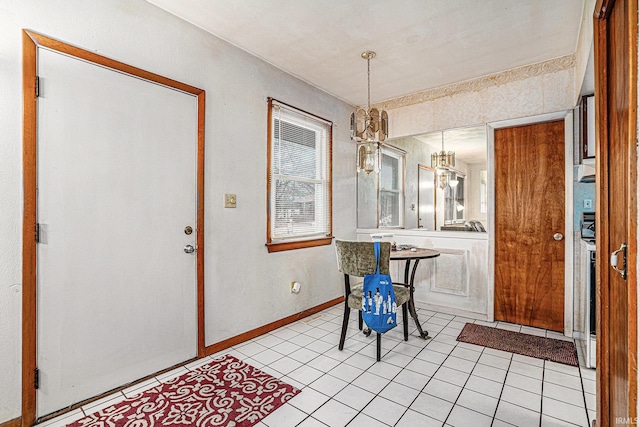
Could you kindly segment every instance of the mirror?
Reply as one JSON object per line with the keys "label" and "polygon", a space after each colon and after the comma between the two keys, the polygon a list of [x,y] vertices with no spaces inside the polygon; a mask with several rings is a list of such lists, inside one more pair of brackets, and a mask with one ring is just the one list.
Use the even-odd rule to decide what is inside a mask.
{"label": "mirror", "polygon": [[434,169],[429,166],[418,164],[418,228],[421,228],[425,230],[432,231],[436,229],[436,215],[435,206],[436,196],[435,181],[437,177],[435,169]]}
{"label": "mirror", "polygon": [[[380,182],[387,180],[384,169],[380,174],[358,173],[358,228],[385,228],[402,227],[410,229],[454,231],[485,231],[487,224],[487,147],[486,125],[459,128],[388,140],[385,144],[397,153],[402,153],[401,158],[404,164],[404,185],[398,188],[404,188],[404,206],[400,207],[399,214],[405,218],[387,227],[388,222],[380,220],[380,192]],[[431,155],[442,150],[444,145],[444,151],[455,151],[455,165],[446,171],[438,170],[432,167]]]}

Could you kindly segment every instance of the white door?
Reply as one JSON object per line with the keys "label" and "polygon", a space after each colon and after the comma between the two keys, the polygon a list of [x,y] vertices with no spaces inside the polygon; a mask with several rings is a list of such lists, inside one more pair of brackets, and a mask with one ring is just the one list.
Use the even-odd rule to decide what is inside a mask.
{"label": "white door", "polygon": [[[41,90],[38,100],[38,220],[41,230],[41,240],[37,247],[37,365],[40,371],[40,387],[37,393],[37,416],[45,415],[194,357],[197,353],[196,256],[184,252],[185,245],[196,245],[196,209],[197,97],[46,49],[38,48],[38,72]],[[184,231],[188,225],[195,230],[189,236]]]}

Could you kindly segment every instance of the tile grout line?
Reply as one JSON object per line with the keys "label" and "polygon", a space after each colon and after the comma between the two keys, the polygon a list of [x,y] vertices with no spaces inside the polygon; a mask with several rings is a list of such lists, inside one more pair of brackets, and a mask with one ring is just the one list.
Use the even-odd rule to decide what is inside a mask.
{"label": "tile grout line", "polygon": [[[420,393],[422,393],[424,389],[431,380],[433,377],[432,375],[429,380],[419,391],[417,396],[413,400],[406,408],[394,425],[397,424],[408,411],[410,407],[420,395]],[[390,380],[389,378],[389,383],[393,382],[393,378],[394,379],[413,361],[416,360],[417,354],[421,353],[419,352],[414,356],[410,356],[406,355],[407,357],[411,357],[411,361],[408,363],[403,367],[391,364],[400,368],[400,372],[399,372],[392,378]],[[379,392],[375,393],[374,397],[369,401],[367,403],[363,408],[363,409],[371,403],[375,398],[379,396],[383,399],[387,400],[393,403],[398,404],[398,403],[390,400],[380,395],[380,392],[385,389],[384,388]],[[397,344],[386,352],[385,355],[390,353],[393,349],[404,342],[406,342],[403,340],[398,342],[397,343]],[[352,381],[349,383],[350,385],[358,378],[368,371],[368,370],[372,365],[366,370],[365,370]],[[362,409],[358,411],[358,413],[353,418],[349,420],[349,423],[347,423],[347,425],[352,422],[361,412],[362,414]],[[421,352],[422,351],[428,347],[429,342],[427,342],[422,348]],[[429,316],[429,320],[430,319],[436,314]],[[428,415],[420,413],[422,415],[432,418],[428,416]],[[373,343],[370,343],[366,345],[373,345]],[[346,359],[345,361],[341,361],[341,363],[345,363]],[[360,387],[356,385],[353,386],[361,388]],[[325,401],[325,404],[321,405],[321,407],[325,405],[326,403]],[[329,400],[333,399],[332,398],[331,396]],[[351,408],[355,410],[355,408],[349,407]],[[437,335],[439,332],[435,334]],[[359,353],[359,350],[358,352],[355,353]],[[435,376],[435,371],[434,374]],[[344,405],[347,406],[349,405]]]}
{"label": "tile grout line", "polygon": [[[429,380],[422,388],[418,393],[418,394],[406,408],[402,414],[394,424],[395,425],[401,420],[408,411],[410,407],[420,395],[426,386],[431,380],[433,377],[432,375]],[[401,368],[400,372],[397,373],[394,377],[390,379],[389,378],[389,383],[393,382],[393,379],[395,379],[411,362],[415,360],[418,353],[417,352],[416,356],[412,356],[411,361]],[[375,394],[374,398],[373,398],[365,405],[363,409],[367,407],[375,398],[379,396],[384,399],[387,400],[384,396],[380,396],[380,393],[384,388],[381,391]],[[399,342],[392,348],[388,350],[385,354],[385,355],[390,353],[393,349],[404,342],[405,342],[403,338],[403,340]],[[358,414],[350,420],[348,424],[347,425],[353,421],[361,412],[362,414],[362,410],[360,410]],[[428,347],[429,342],[427,342],[423,347],[421,351]],[[434,316],[435,315],[430,315],[429,319]],[[392,403],[396,403],[397,404],[396,402],[391,401]],[[427,416],[428,415],[422,414],[423,415]],[[382,356],[381,354],[381,358],[382,360]],[[373,366],[372,364],[370,367]],[[364,370],[363,375],[365,371]],[[398,365],[393,365],[396,366]],[[357,387],[359,386],[354,386]],[[382,423],[385,424],[387,423]]]}
{"label": "tile grout line", "polygon": [[[293,405],[291,405],[291,406],[305,414],[305,417],[297,424],[295,425],[299,425],[301,424],[310,418],[314,419],[322,424],[326,425],[326,424],[312,416],[312,413],[314,413],[327,404],[327,402],[328,402],[334,398],[332,396],[328,396],[320,391],[316,390],[311,387],[311,383],[312,383],[316,381],[317,379],[312,381],[308,384],[306,384],[300,383],[304,386],[301,388],[301,392],[302,392],[304,388],[309,388],[329,398],[328,399],[328,400],[321,405],[310,413],[307,413],[298,408]],[[323,355],[319,353],[318,355],[308,361],[301,364],[301,366],[293,370],[286,374],[276,370],[276,371],[281,373],[283,377],[287,376],[292,372],[304,366],[308,366],[314,369],[319,370],[308,365],[311,361],[316,359],[320,356]],[[303,334],[310,337],[315,339],[316,340],[321,340],[322,337],[313,337],[310,335],[305,334],[305,332],[300,332],[293,330],[295,329],[287,328],[297,333],[296,337],[297,336]],[[308,346],[301,346],[297,344],[290,342],[290,338],[288,339],[283,339],[283,342],[289,342],[301,348],[305,348]],[[286,355],[281,355],[283,356],[275,361],[285,358],[283,357],[289,357],[291,353],[290,353]],[[326,356],[341,363],[338,364],[341,364],[345,362],[344,360],[342,361],[335,359],[334,359],[329,356]],[[335,378],[337,378],[327,372],[323,372],[323,376],[325,375],[329,375]],[[326,332],[328,333],[322,336],[326,336],[332,332]],[[282,354],[275,350],[273,350],[277,353]],[[345,387],[338,392],[338,393],[343,390],[346,386]],[[288,401],[287,404],[291,404]],[[299,362],[299,361],[295,359],[292,360],[295,360]],[[356,377],[357,379],[360,375]],[[276,361],[270,363],[270,364],[275,362]],[[264,419],[262,422],[264,423]],[[355,411],[355,408],[351,408],[354,409]],[[318,327],[317,325],[316,328]],[[297,351],[300,349],[296,350]],[[314,350],[309,350],[312,351]],[[349,405],[344,405],[347,406]]]}
{"label": "tile grout line", "polygon": [[[540,427],[541,427],[542,419],[545,414],[543,412],[544,386],[545,383],[544,380],[547,369],[546,365],[548,361],[544,359],[543,364],[543,368],[542,389],[541,398],[540,421]],[[583,400],[585,404],[584,408],[587,416],[587,426],[588,424],[588,413],[586,407],[586,403],[584,393],[584,387],[582,383],[582,375],[580,371],[580,366],[578,365],[579,376],[581,383]],[[550,399],[570,405],[577,407],[577,405],[574,405],[569,402],[562,401],[557,399],[550,398]],[[559,420],[567,424],[574,425],[573,423],[565,420]],[[550,371],[558,372],[562,373],[563,372],[553,370],[549,368]],[[549,417],[553,419],[558,419],[549,415]],[[555,384],[559,386],[561,385]]]}
{"label": "tile grout line", "polygon": [[[498,402],[497,402],[492,421],[492,425],[496,418],[499,405],[502,400],[502,395],[504,391],[506,384],[507,377],[509,373],[513,359],[513,353],[512,355],[509,359],[509,364],[507,368],[504,381],[502,383],[502,387],[500,393],[498,397]],[[484,354],[484,349],[483,352]],[[501,421],[503,420],[498,420]]]}
{"label": "tile grout line", "polygon": [[545,382],[544,379],[545,379],[547,360],[543,360],[542,385],[541,383],[540,407],[540,414],[539,427],[542,427],[543,409],[544,396],[545,386],[544,387]]}
{"label": "tile grout line", "polygon": [[[287,376],[292,372],[302,367],[308,367],[317,370],[323,374],[320,377],[315,379],[308,384],[301,383],[301,389],[308,388],[327,397],[327,401],[314,410],[310,413],[307,413],[292,405],[293,408],[301,412],[305,415],[303,419],[298,425],[303,423],[311,418],[313,420],[324,425],[326,424],[313,416],[312,413],[314,413],[324,406],[330,401],[333,400],[339,403],[341,403],[334,397],[350,385],[355,386],[353,387],[362,388],[354,383],[358,378],[362,377],[365,372],[372,373],[368,371],[375,366],[376,361],[363,370],[357,366],[346,362],[348,360],[356,355],[363,355],[364,350],[375,345],[375,339],[366,342],[358,340],[358,351],[349,351],[351,354],[347,357],[343,359],[338,359],[324,354],[336,345],[325,340],[321,339],[329,335],[335,335],[335,333],[319,326],[328,326],[329,323],[341,326],[334,321],[341,316],[331,313],[330,320],[325,320],[321,323],[311,327],[311,329],[304,331],[300,331],[287,327],[296,334],[286,339],[274,336],[282,341],[279,344],[286,342],[296,347],[296,349],[285,354],[275,350],[272,350],[280,356],[268,363],[262,363],[262,367],[258,369],[268,368],[280,374],[281,378]],[[424,324],[435,318],[440,319],[440,321],[446,321],[444,325],[436,324],[439,329],[433,336],[432,340],[427,341],[422,346],[418,345],[408,344],[419,351],[416,352],[412,349],[406,353],[399,353],[402,355],[409,361],[401,365],[397,365],[393,363],[385,362],[395,368],[399,368],[399,372],[395,374],[390,378],[383,377],[387,382],[381,390],[373,394],[373,397],[365,403],[363,407],[359,410],[348,405],[344,404],[347,408],[348,407],[357,412],[347,423],[351,423],[361,414],[366,417],[371,417],[362,411],[376,398],[379,397],[388,401],[404,407],[404,410],[398,419],[392,425],[398,424],[408,412],[411,406],[422,393],[423,393],[442,399],[441,397],[435,396],[425,392],[426,387],[430,384],[435,376],[441,369],[448,360],[453,360],[452,357],[470,361],[472,361],[452,354],[455,350],[457,348],[476,352],[476,350],[472,348],[468,348],[458,345],[461,343],[456,341],[452,346],[451,343],[447,342],[435,341],[439,337],[447,338],[447,341],[450,341],[451,337],[455,337],[455,335],[450,335],[451,330],[446,333],[442,331],[453,326],[453,322],[462,323],[466,320],[457,320],[455,315],[451,318],[437,317],[438,312],[428,315],[428,318],[420,324]],[[434,342],[451,346],[451,349],[446,353],[436,350],[430,350],[446,356],[440,362],[435,370],[424,385],[419,389],[407,386],[413,390],[417,390],[418,392],[417,396],[408,404],[401,404],[385,397],[381,395],[382,391],[397,378],[400,374],[406,370],[408,365],[417,360],[425,362],[433,363],[428,360],[416,358],[423,350],[429,350],[430,346]],[[326,375],[328,375],[333,378],[342,379],[321,369],[310,366],[311,362],[318,359],[322,355],[334,360],[337,364],[332,369],[342,365],[355,368],[362,370],[357,376],[350,381],[336,393],[330,396],[312,387],[311,384]],[[483,346],[481,351],[478,352],[479,356],[474,362],[470,372],[445,365],[446,368],[467,374],[466,379],[461,387],[456,383],[441,379],[437,379],[453,386],[460,387],[460,391],[454,400],[452,406],[443,422],[443,426],[449,419],[455,406],[460,406],[473,412],[484,415],[488,415],[462,405],[458,405],[459,400],[463,391],[468,390],[487,396],[493,396],[470,389],[465,389],[474,371],[478,365],[484,365],[479,362],[483,354],[489,355],[486,351],[488,347]],[[270,367],[271,365],[277,361],[284,359],[286,357],[291,359],[301,364],[299,367],[286,374]],[[497,399],[496,407],[493,412],[492,423],[497,420],[503,422],[505,422],[496,418],[498,407],[504,393],[506,385],[506,377],[510,371],[514,361],[514,354],[510,354],[509,361],[504,380],[502,381],[500,393]],[[547,367],[547,361],[543,360],[542,371],[543,371],[542,375],[540,401],[539,421],[538,425],[541,426],[543,414],[542,411],[542,407],[544,396],[544,382],[547,369],[557,372],[562,372]],[[290,355],[302,349],[306,349],[308,351],[312,351],[315,355],[310,359],[303,362],[297,359],[292,358]],[[255,356],[275,346],[268,347],[259,343],[254,339],[250,341],[262,347],[262,349],[257,352],[252,356],[248,356],[239,349],[244,346],[230,348],[229,350],[236,351],[244,356],[243,360],[251,359]],[[580,378],[583,404],[587,420],[589,420],[589,415],[586,403],[586,396],[584,386],[585,378],[579,364],[578,369],[578,374]],[[404,344],[407,344],[403,339],[396,339],[399,338],[395,336],[393,338],[389,338],[387,342],[392,345],[385,351],[384,355],[389,355],[397,348]],[[319,353],[306,347],[317,341],[322,341],[325,343],[332,345],[322,353]],[[314,340],[304,345],[297,344],[293,340],[301,336],[305,336]],[[320,337],[316,337],[305,333],[312,329],[319,329],[326,333]],[[354,321],[350,321],[349,328],[350,329],[357,324],[357,318]],[[353,340],[355,336],[361,333],[359,330],[350,335]],[[416,412],[429,418],[433,418],[430,415],[417,411]],[[83,407],[80,407],[80,412],[86,416],[86,412]],[[198,367],[189,368],[183,365],[183,368],[190,371]],[[164,382],[159,380],[157,377],[153,377],[158,383],[163,384]],[[126,398],[124,391],[120,391],[115,394],[120,394]],[[489,381],[498,382],[487,378],[479,377]],[[209,361],[204,363],[210,362],[213,358],[208,356]],[[469,318],[469,320],[474,322],[478,320]],[[382,424],[389,425],[379,420],[377,421]],[[570,402],[565,402],[562,400],[558,401],[570,404]],[[408,370],[414,372],[420,372],[418,371]],[[401,383],[397,383],[395,384],[405,385]],[[458,316],[464,319],[464,316]],[[414,356],[410,354],[415,352]],[[168,381],[168,378],[163,381]],[[493,356],[498,357],[500,356],[490,355]],[[318,319],[314,319],[316,322]],[[427,316],[425,312],[425,317]],[[264,336],[259,337],[263,338]]]}
{"label": "tile grout line", "polygon": [[[328,397],[329,399],[313,411],[312,414],[305,414],[307,415],[300,423],[296,424],[299,425],[309,418],[317,419],[311,415],[316,412],[321,408],[326,405],[329,401],[334,400],[333,397],[335,396],[329,396],[319,391],[312,388],[315,391]],[[352,422],[357,416],[361,414],[363,409],[373,401],[380,393],[376,393],[372,399],[367,402],[363,408],[359,410],[348,405],[342,404],[346,406],[358,412],[349,420],[346,425]],[[367,370],[362,370],[362,372],[352,380],[348,384],[348,385],[342,388],[336,395],[345,388],[349,385],[354,385],[354,387],[359,387],[352,383],[359,378],[368,371],[368,367]],[[347,362],[345,361],[357,353],[358,355],[360,351],[373,343],[368,343],[363,347],[344,360],[340,360],[334,359],[341,363],[335,367]],[[341,379],[336,377],[328,372],[326,372],[323,374],[332,376],[334,378]],[[351,335],[352,336],[362,333],[362,330]],[[306,387],[310,387],[310,384],[304,386]],[[308,362],[304,364],[306,366]],[[320,422],[324,424],[321,420]],[[348,364],[346,365],[353,366]],[[353,320],[356,321],[358,320]],[[340,403],[342,402],[337,402]]]}
{"label": "tile grout line", "polygon": [[[584,406],[585,411],[587,419],[587,425],[590,425],[590,422],[589,411],[587,407],[586,398],[586,393],[584,385],[582,370],[580,365],[578,362],[578,369],[582,390],[582,394]],[[575,346],[575,341],[574,344]]]}
{"label": "tile grout line", "polygon": [[[484,347],[475,363],[474,361],[474,366],[468,376],[461,388],[460,392],[453,403],[453,405],[447,416],[447,417],[444,422],[445,424],[447,420],[448,420],[456,405],[460,397],[460,396],[464,390],[466,385],[471,377],[471,375],[474,369],[475,369],[479,362],[480,357],[484,354]],[[451,355],[451,353],[454,349],[458,347],[458,342],[447,356],[443,362],[440,366],[442,366]],[[493,423],[494,417],[492,417],[492,421],[491,419],[492,425]],[[469,408],[468,408],[466,409],[473,410]],[[456,340],[457,342],[457,337]],[[478,411],[473,411],[476,412]]]}
{"label": "tile grout line", "polygon": [[[461,389],[458,395],[454,401],[452,407],[447,415],[447,416],[443,422],[443,424],[446,424],[447,419],[448,420],[460,397],[460,396],[464,390],[466,385],[471,377],[473,371],[478,364],[479,362],[480,357],[484,354],[484,350],[487,348],[485,346],[481,352],[480,350],[480,355],[476,361],[474,362],[474,366],[471,371],[471,372],[468,373],[468,376],[464,383],[461,387]],[[453,348],[447,355],[443,361],[436,370],[431,378],[427,384],[429,383],[444,364],[449,357],[456,357],[451,355],[451,354],[458,346],[459,342],[457,342],[453,347]],[[436,335],[436,336],[442,332],[455,318],[454,316],[454,318],[449,320],[449,321]],[[470,408],[467,408],[463,406],[465,408],[482,415],[486,415],[474,410]],[[453,385],[457,387],[457,385],[443,380],[440,381],[446,382]],[[496,417],[492,417],[492,424],[495,418]],[[426,389],[426,384],[423,388],[423,391],[425,387]],[[457,370],[454,368],[449,368],[455,370]],[[467,373],[463,371],[459,371],[465,373]],[[448,336],[450,335],[446,334],[444,334]],[[461,347],[459,348],[463,348],[465,347]],[[425,348],[427,347],[426,345]],[[465,360],[467,359],[462,359]],[[438,396],[433,396],[436,397]],[[497,404],[496,407],[497,409]]]}
{"label": "tile grout line", "polygon": [[[425,384],[418,392],[417,396],[409,403],[404,411],[394,425],[398,425],[396,424],[406,415],[410,408],[415,402],[426,387],[431,381],[437,371],[437,368],[433,375],[430,376],[428,381]],[[433,340],[440,332],[439,332],[434,335],[434,336],[430,338],[430,340],[425,339],[425,344],[422,348],[416,355],[412,357],[411,361],[405,365],[406,366],[402,368],[400,372],[402,372],[406,367],[407,366],[416,359],[417,355],[418,354],[428,348],[428,346]],[[422,322],[421,321],[421,326],[423,326],[423,324],[428,322],[428,320],[432,318],[436,314],[432,314],[426,321]],[[422,415],[432,418],[425,414],[420,413],[422,412],[414,411],[419,413]],[[395,379],[400,373],[399,373],[394,376]],[[416,308],[416,314],[419,309]],[[441,363],[438,368],[438,370],[441,365]],[[421,340],[422,338],[418,336]],[[408,316],[410,316],[409,313]],[[417,332],[417,327],[416,330]],[[423,359],[418,359],[421,360]]]}

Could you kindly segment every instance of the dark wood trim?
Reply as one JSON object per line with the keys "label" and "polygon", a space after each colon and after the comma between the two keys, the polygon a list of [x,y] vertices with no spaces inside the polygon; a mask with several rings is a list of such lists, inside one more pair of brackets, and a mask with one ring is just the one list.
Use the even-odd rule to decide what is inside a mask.
{"label": "dark wood trim", "polygon": [[27,31],[23,31],[22,37],[23,41],[23,196],[22,276],[23,295],[22,304],[22,423],[26,426],[34,425],[36,410],[36,391],[34,387],[34,373],[37,361],[36,357],[36,316],[37,312],[36,299],[36,251],[35,228],[37,220],[37,181],[36,168],[37,126],[36,122],[37,114],[36,86],[37,66],[37,47]]}
{"label": "dark wood trim", "polygon": [[267,98],[269,106],[272,106],[274,102],[277,104],[285,106],[289,108],[313,117],[317,119],[325,122],[331,126],[332,127],[333,126],[333,122],[322,117],[299,108],[287,103],[283,102],[271,97]]}
{"label": "dark wood trim", "polygon": [[249,340],[267,333],[306,317],[310,316],[344,301],[344,296],[342,296],[337,298],[290,316],[270,323],[260,327],[214,344],[207,347],[206,355],[211,355],[238,344]]}
{"label": "dark wood trim", "polygon": [[267,165],[266,172],[267,176],[266,201],[266,215],[267,219],[266,226],[266,241],[268,246],[271,241],[271,199],[270,201],[272,178],[271,180],[272,158],[272,143],[273,121],[273,99],[268,97],[267,126]]}
{"label": "dark wood trim", "polygon": [[594,18],[599,19],[606,19],[609,15],[612,7],[616,0],[597,0],[594,9]]}
{"label": "dark wood trim", "polygon": [[267,243],[266,245],[269,253],[285,251],[319,246],[330,245],[333,239],[333,235],[329,237],[309,240],[302,240],[286,242],[274,243]]}
{"label": "dark wood trim", "polygon": [[[123,390],[180,367],[186,365],[207,355],[213,354],[219,351],[269,332],[285,325],[314,314],[325,309],[342,302],[345,297],[340,297],[312,308],[248,332],[224,341],[206,348],[206,354],[197,358],[191,359],[167,368],[153,374],[149,375],[125,385],[73,405],[42,418],[39,422],[47,421],[63,414],[74,410],[80,407],[103,398],[109,395]],[[0,427],[20,427],[20,418],[0,424]],[[217,346],[221,347],[212,351]]]}
{"label": "dark wood trim", "polygon": [[[299,249],[326,245],[330,245],[333,238],[332,233],[332,216],[333,212],[332,205],[333,200],[332,193],[332,181],[333,126],[332,122],[319,116],[313,114],[270,97],[267,97],[267,166],[266,171],[267,175],[266,202],[266,246],[269,253]],[[273,105],[275,103],[313,117],[326,123],[329,127],[329,134],[327,140],[328,148],[327,162],[328,176],[327,180],[328,200],[328,235],[323,238],[302,240],[292,240],[284,242],[274,241],[271,235],[271,194],[272,178],[271,174],[272,164],[272,160]]]}
{"label": "dark wood trim", "polygon": [[0,423],[0,427],[19,427],[22,425],[22,421],[21,418],[16,418],[2,423]]}
{"label": "dark wood trim", "polygon": [[328,220],[328,226],[329,236],[332,236],[333,230],[333,166],[333,123],[330,122],[329,128],[328,143],[329,144],[328,151],[328,183],[327,181],[328,201],[329,205],[328,212],[329,217]]}
{"label": "dark wood trim", "polygon": [[[614,113],[608,110],[609,91],[608,58],[617,52],[609,51],[608,38],[611,30],[608,20],[616,0],[598,0],[595,7],[594,18],[594,51],[596,100],[596,213],[597,293],[596,316],[598,320],[596,335],[602,337],[607,337],[611,330],[612,303],[609,295],[610,281],[609,250],[610,246],[608,221],[610,200],[610,195],[627,198],[627,265],[628,269],[627,286],[628,315],[627,346],[623,351],[628,351],[627,360],[628,385],[627,396],[629,412],[626,416],[633,420],[637,418],[637,396],[638,392],[637,365],[638,326],[637,321],[637,208],[637,128],[638,6],[635,0],[627,2],[627,11],[626,16],[629,32],[624,36],[628,38],[628,51],[623,53],[630,82],[628,94],[630,108],[628,114],[627,130],[628,136],[628,156],[625,162],[630,174],[627,188],[616,191],[610,187],[608,170],[610,163],[609,116]],[[612,374],[610,367],[611,345],[608,340],[598,340],[596,352],[598,362],[596,380],[597,398],[596,402],[597,426],[608,426],[612,415],[611,387],[609,379]]]}
{"label": "dark wood trim", "polygon": [[[608,179],[606,175],[606,166],[609,162],[608,155],[608,108],[607,101],[608,97],[607,76],[607,50],[606,35],[607,27],[605,19],[594,19],[594,68],[596,112],[596,202],[596,251],[598,255],[596,259],[596,316],[598,320],[596,324],[596,336],[602,337],[609,329],[609,293],[604,291],[604,286],[608,286],[608,272],[609,267],[607,256],[600,255],[609,248],[609,236],[604,213],[608,211],[609,199]],[[596,416],[598,425],[605,426],[609,419],[610,395],[608,379],[609,371],[609,348],[605,345],[605,340],[599,340],[596,349],[597,368],[596,379]]]}
{"label": "dark wood trim", "polygon": [[197,233],[196,240],[197,250],[196,254],[197,270],[197,321],[198,325],[197,330],[197,351],[198,357],[204,357],[206,348],[205,339],[205,248],[204,240],[205,232],[205,124],[206,92],[203,90],[197,94],[198,104],[197,167]]}
{"label": "dark wood trim", "polygon": [[147,80],[151,81],[189,93],[199,95],[203,90],[163,76],[132,66],[122,62],[111,59],[90,51],[82,49],[29,30],[23,30],[33,41],[37,46],[45,47],[55,51],[93,63]]}
{"label": "dark wood trim", "polygon": [[198,250],[196,254],[197,262],[197,354],[200,358],[205,354],[204,291],[204,159],[205,91],[201,89],[122,63],[28,30],[23,30],[22,36],[23,42],[23,186],[24,190],[22,251],[23,259],[22,356],[22,425],[27,426],[34,425],[36,416],[36,391],[33,386],[37,358],[36,345],[37,340],[36,257],[35,226],[37,219],[37,99],[35,95],[37,68],[37,48],[42,47],[143,79],[195,95],[198,103],[197,168],[197,244]]}
{"label": "dark wood trim", "polygon": [[20,427],[21,425],[21,418],[17,418],[1,423],[0,422],[0,427]]}
{"label": "dark wood trim", "polygon": [[630,412],[629,416],[633,419],[637,419],[638,387],[638,363],[637,359],[638,353],[638,310],[637,303],[638,299],[637,284],[637,253],[638,247],[637,242],[638,188],[637,184],[638,174],[638,163],[637,148],[638,136],[637,132],[638,100],[637,90],[638,84],[638,4],[637,0],[629,1],[628,23],[629,33],[629,55],[628,71],[631,83],[629,96],[631,108],[629,112],[628,134],[630,137],[628,142],[629,146],[627,161],[629,173],[629,181],[626,195],[628,212],[627,216],[628,220],[627,228],[628,242],[627,261],[628,269],[627,288],[628,292],[627,299],[629,301],[628,346],[630,350],[627,360],[627,371],[629,375],[628,391]]}

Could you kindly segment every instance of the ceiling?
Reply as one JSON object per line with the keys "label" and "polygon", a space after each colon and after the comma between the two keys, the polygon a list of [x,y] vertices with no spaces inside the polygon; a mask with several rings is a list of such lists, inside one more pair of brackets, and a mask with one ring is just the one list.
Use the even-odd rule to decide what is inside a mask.
{"label": "ceiling", "polygon": [[367,67],[360,55],[363,51],[372,50],[378,54],[371,62],[371,99],[373,103],[574,53],[576,49],[584,0],[251,0],[146,0],[151,3],[239,47],[297,77],[353,105],[367,105]]}
{"label": "ceiling", "polygon": [[444,145],[444,151],[454,151],[458,160],[462,161],[469,164],[486,162],[487,156],[487,130],[485,125],[478,126],[466,127],[434,132],[413,137],[430,146],[433,150],[438,151],[442,150]]}

